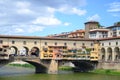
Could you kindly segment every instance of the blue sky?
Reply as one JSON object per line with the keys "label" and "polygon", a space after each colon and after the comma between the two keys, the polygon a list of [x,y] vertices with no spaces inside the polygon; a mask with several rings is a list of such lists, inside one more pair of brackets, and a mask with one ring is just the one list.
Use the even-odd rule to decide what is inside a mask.
{"label": "blue sky", "polygon": [[74,31],[80,29],[84,29],[84,23],[88,21],[97,21],[102,25],[107,27],[112,25],[116,22],[120,21],[120,0],[0,0],[0,35],[15,35],[34,36],[44,36],[52,34],[58,34],[64,32],[69,32]]}

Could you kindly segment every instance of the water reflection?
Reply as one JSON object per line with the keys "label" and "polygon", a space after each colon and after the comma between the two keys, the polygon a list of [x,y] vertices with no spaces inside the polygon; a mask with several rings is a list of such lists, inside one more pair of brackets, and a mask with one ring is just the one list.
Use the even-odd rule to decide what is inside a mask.
{"label": "water reflection", "polygon": [[0,68],[0,80],[120,80],[120,76],[114,75],[104,75],[89,73],[76,73],[70,72],[60,71],[59,74],[36,74],[34,73],[34,69],[23,68],[19,68],[6,66],[2,68]]}
{"label": "water reflection", "polygon": [[36,69],[26,68],[19,67],[7,66],[3,66],[5,67],[1,67],[0,70],[0,76],[10,76],[19,75],[30,74],[34,74],[36,72],[34,70]]}

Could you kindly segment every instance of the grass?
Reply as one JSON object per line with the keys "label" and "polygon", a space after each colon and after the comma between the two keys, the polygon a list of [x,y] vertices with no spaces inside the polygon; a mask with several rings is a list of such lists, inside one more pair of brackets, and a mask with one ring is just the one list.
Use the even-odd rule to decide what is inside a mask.
{"label": "grass", "polygon": [[71,71],[72,71],[72,68],[74,67],[66,66],[63,66],[59,67],[59,70]]}
{"label": "grass", "polygon": [[29,64],[8,64],[11,66],[21,67],[30,68],[35,68],[33,65]]}
{"label": "grass", "polygon": [[105,74],[116,75],[120,75],[120,71],[112,69],[97,69],[90,72],[92,73]]}

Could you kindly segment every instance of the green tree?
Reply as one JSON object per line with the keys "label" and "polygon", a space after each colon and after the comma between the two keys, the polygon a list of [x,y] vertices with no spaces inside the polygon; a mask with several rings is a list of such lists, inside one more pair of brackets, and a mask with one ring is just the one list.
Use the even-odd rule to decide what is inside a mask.
{"label": "green tree", "polygon": [[86,52],[89,54],[91,50],[91,48],[86,48]]}

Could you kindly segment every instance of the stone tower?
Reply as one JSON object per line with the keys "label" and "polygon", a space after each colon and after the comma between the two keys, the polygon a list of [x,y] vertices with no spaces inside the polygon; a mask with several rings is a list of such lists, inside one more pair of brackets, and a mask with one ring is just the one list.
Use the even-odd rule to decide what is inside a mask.
{"label": "stone tower", "polygon": [[95,29],[99,28],[100,24],[99,26],[99,22],[94,21],[90,21],[83,24],[85,24],[85,38],[88,39],[89,37],[89,32],[91,29]]}

